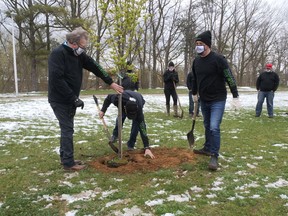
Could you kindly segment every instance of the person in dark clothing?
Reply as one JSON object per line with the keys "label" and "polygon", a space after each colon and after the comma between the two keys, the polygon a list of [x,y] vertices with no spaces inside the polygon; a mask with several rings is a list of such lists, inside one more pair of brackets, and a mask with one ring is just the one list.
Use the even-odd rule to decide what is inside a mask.
{"label": "person in dark clothing", "polygon": [[164,72],[163,76],[164,82],[164,92],[166,100],[166,109],[168,117],[170,114],[170,96],[172,96],[173,102],[174,117],[178,117],[180,115],[178,115],[177,96],[175,86],[179,81],[179,79],[177,71],[175,71],[175,66],[173,62],[170,62],[168,65],[168,69]]}
{"label": "person in dark clothing", "polygon": [[268,63],[270,64],[266,64],[266,70],[259,75],[256,82],[256,88],[258,92],[258,101],[256,107],[256,115],[254,116],[259,117],[261,114],[262,110],[262,106],[265,99],[266,98],[268,116],[269,118],[273,118],[273,106],[274,94],[277,89],[279,85],[279,78],[278,74],[273,71],[272,70],[272,64]]}
{"label": "person in dark clothing", "polygon": [[48,101],[50,104],[59,123],[61,133],[60,142],[60,159],[64,169],[66,170],[77,171],[84,169],[86,166],[78,164],[81,162],[74,160],[74,147],[73,143],[74,125],[74,118],[77,106],[83,109],[84,103],[79,97],[81,86],[83,73],[83,69],[90,71],[99,77],[113,89],[120,94],[124,88],[113,82],[112,78],[108,75],[102,67],[89,56],[85,52],[88,42],[88,35],[86,31],[81,28],[77,28],[66,35],[66,41],[51,52],[48,61],[49,78],[48,83]]}
{"label": "person in dark clothing", "polygon": [[[117,82],[117,83],[123,87],[124,89],[125,90],[138,91],[139,87],[138,77],[137,74],[133,73],[133,66],[131,62],[132,61],[127,61],[127,73],[126,71],[123,75],[122,73],[121,76],[122,78],[120,83],[120,77]],[[113,128],[113,133],[110,139],[111,144],[112,143],[114,143],[117,141],[118,137],[118,116],[117,116],[114,129]],[[138,129],[138,127],[134,128],[135,127],[135,123],[132,127],[131,132],[132,130],[135,134]],[[122,118],[122,122],[126,120]],[[128,143],[129,147],[130,146],[132,145]],[[138,133],[139,132],[137,132],[136,137]],[[134,147],[134,144],[133,145]]]}
{"label": "person in dark clothing", "polygon": [[[186,81],[186,84],[189,91],[188,95],[189,101],[189,116],[192,117],[193,117],[194,113],[194,103],[192,95],[192,87],[193,83],[192,81],[193,75],[191,71],[190,73],[188,73]],[[199,116],[200,105],[200,101],[198,97],[198,103],[197,108],[196,115]]]}
{"label": "person in dark clothing", "polygon": [[193,79],[192,90],[193,98],[194,102],[198,100],[198,93],[201,99],[201,109],[204,120],[205,134],[205,140],[204,147],[198,150],[194,149],[193,151],[195,154],[199,154],[211,156],[208,168],[211,170],[218,170],[218,159],[220,147],[220,126],[224,113],[227,94],[225,83],[227,82],[234,99],[238,98],[238,92],[236,82],[224,56],[217,54],[211,50],[211,31],[206,31],[197,36],[195,49],[198,55],[194,60],[192,66]]}
{"label": "person in dark clothing", "polygon": [[[154,157],[149,146],[149,140],[147,135],[145,119],[144,118],[143,109],[145,102],[144,98],[140,93],[129,90],[125,90],[122,94],[122,127],[126,118],[126,117],[132,120],[132,124],[130,136],[129,140],[127,144],[128,150],[134,150],[136,140],[139,130],[141,137],[143,143],[145,152],[144,151],[144,156],[149,156],[153,159]],[[119,110],[118,104],[119,98],[119,94],[109,94],[105,99],[101,110],[99,113],[100,118],[104,117],[105,113],[112,102]],[[113,134],[118,138],[118,130],[117,134]]]}
{"label": "person in dark clothing", "polygon": [[[121,82],[121,86],[126,90],[138,91],[139,89],[139,82],[138,77],[136,73],[134,73],[132,68],[133,66],[131,62],[129,61],[127,61],[127,69],[125,73],[121,74],[123,78],[122,78]],[[120,84],[120,80],[118,79],[117,83]]]}

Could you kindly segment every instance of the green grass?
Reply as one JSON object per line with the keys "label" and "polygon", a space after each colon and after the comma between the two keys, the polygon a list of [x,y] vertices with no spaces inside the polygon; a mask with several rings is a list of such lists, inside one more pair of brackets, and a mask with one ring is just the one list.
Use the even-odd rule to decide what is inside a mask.
{"label": "green grass", "polygon": [[[283,195],[288,196],[287,186],[272,188],[267,187],[268,183],[273,183],[281,179],[288,181],[287,154],[287,148],[272,146],[276,144],[288,144],[287,125],[288,116],[283,115],[286,110],[275,110],[275,113],[281,114],[270,120],[264,115],[259,118],[254,118],[254,111],[242,110],[237,112],[226,111],[221,126],[221,156],[219,160],[221,167],[218,172],[211,172],[207,170],[208,157],[197,155],[195,164],[184,164],[172,169],[163,169],[151,172],[128,174],[112,173],[108,174],[102,173],[90,167],[78,173],[68,173],[63,171],[59,163],[59,157],[52,151],[58,147],[57,122],[52,122],[51,130],[47,130],[47,125],[51,124],[40,120],[27,127],[20,128],[14,132],[0,131],[1,136],[5,145],[0,145],[0,204],[0,215],[65,215],[67,211],[77,210],[77,215],[114,215],[118,211],[124,213],[125,209],[139,208],[143,214],[162,215],[169,213],[178,215],[288,215],[288,199],[279,197]],[[167,116],[163,113],[157,112],[151,113],[147,112],[145,116],[148,127],[148,133],[151,143],[167,147],[188,147],[185,137],[187,132],[191,129],[191,121],[186,115],[182,120]],[[75,130],[75,158],[87,161],[94,159],[80,155],[85,154],[92,154],[96,157],[111,154],[103,131],[86,131],[84,126]],[[87,199],[68,203],[61,198],[65,195],[76,195],[85,192],[93,192],[94,196]],[[197,118],[195,131],[197,148],[204,143],[202,118]],[[172,195],[186,197],[187,201],[180,202],[172,199]],[[162,200],[164,204],[151,206],[146,204],[154,200]],[[25,120],[4,118],[0,122],[21,122]],[[123,130],[123,137],[128,136],[129,129]],[[92,118],[89,116],[81,115],[77,118]],[[112,204],[117,200],[121,200],[119,204]],[[201,191],[195,191],[195,187],[201,188]],[[184,173],[179,177],[174,173]],[[139,136],[138,145],[142,146]],[[256,194],[260,198],[253,198]]]}

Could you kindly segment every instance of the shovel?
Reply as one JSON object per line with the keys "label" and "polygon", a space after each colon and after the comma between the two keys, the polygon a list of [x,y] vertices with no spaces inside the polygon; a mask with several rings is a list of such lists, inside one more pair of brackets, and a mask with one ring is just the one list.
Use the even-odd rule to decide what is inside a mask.
{"label": "shovel", "polygon": [[193,148],[195,142],[195,138],[194,133],[193,135],[196,119],[197,113],[198,101],[194,103],[194,111],[193,111],[194,113],[192,119],[192,127],[191,132],[190,130],[187,134],[187,137],[188,143],[191,149]]}
{"label": "shovel", "polygon": [[[113,144],[110,140],[111,136],[108,129],[105,121],[104,118],[101,118],[104,128],[106,135],[109,141],[109,143],[108,143],[110,147],[111,147],[114,152],[118,153],[119,151],[117,147],[113,145]],[[93,97],[99,112],[100,112],[100,110],[97,97],[94,94]]]}
{"label": "shovel", "polygon": [[[179,103],[179,107],[181,111],[180,114],[179,118],[183,118],[184,114],[184,112],[181,105],[177,92],[176,93],[177,99]],[[175,90],[176,92],[176,85],[174,81],[173,82]]]}

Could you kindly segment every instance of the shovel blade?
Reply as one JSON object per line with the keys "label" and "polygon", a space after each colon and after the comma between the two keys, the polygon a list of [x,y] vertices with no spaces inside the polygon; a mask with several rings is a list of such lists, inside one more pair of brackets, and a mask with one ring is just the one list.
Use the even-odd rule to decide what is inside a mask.
{"label": "shovel blade", "polygon": [[191,131],[187,133],[187,137],[188,143],[190,148],[192,149],[195,143],[195,139],[192,129]]}
{"label": "shovel blade", "polygon": [[182,119],[184,115],[184,112],[182,110],[179,117],[180,118]]}
{"label": "shovel blade", "polygon": [[110,141],[108,142],[110,143],[108,143],[112,150],[116,153],[120,152],[119,151],[117,147]]}

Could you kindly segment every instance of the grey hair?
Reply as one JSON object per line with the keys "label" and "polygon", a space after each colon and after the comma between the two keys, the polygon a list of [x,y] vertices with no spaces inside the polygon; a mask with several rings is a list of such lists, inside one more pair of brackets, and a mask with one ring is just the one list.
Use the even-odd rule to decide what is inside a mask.
{"label": "grey hair", "polygon": [[86,31],[81,27],[79,27],[75,29],[71,32],[67,34],[66,35],[66,39],[68,42],[74,44],[72,43],[77,43],[81,40],[80,39],[84,38],[84,39],[88,40],[88,35],[87,31]]}

